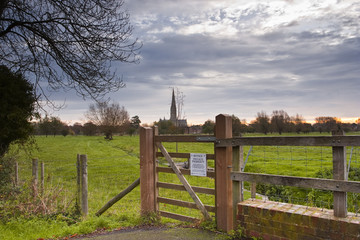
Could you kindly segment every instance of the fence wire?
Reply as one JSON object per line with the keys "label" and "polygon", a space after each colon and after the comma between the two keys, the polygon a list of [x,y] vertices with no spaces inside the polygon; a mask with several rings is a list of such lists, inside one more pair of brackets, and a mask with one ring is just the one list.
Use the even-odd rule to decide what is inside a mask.
{"label": "fence wire", "polygon": [[[92,158],[88,155],[88,162],[87,166],[88,176],[88,199],[89,213],[94,214],[105,204],[111,199],[118,194],[136,180],[139,176],[139,158],[127,154],[125,155],[113,156],[106,158]],[[43,162],[45,163],[44,185],[45,191],[54,191],[55,189],[61,191],[59,198],[73,205],[75,204],[77,192],[77,179],[76,156],[72,159],[67,161],[61,160],[45,160],[39,159],[38,187],[41,183],[40,163]],[[138,187],[109,209],[106,213],[121,215],[137,215],[140,211],[140,191]],[[32,178],[32,161],[25,161],[19,162],[19,184],[30,186]]]}
{"label": "fence wire", "polygon": [[[244,148],[244,159],[247,159],[245,168],[245,172],[263,173],[268,174],[294,176],[299,177],[322,178],[332,179],[333,164],[332,147],[314,147],[280,146],[254,146]],[[267,200],[292,203],[331,209],[333,208],[333,195],[331,191],[327,191],[312,189],[308,189],[284,186],[280,186],[265,184],[258,184],[257,189],[258,197]],[[346,147],[346,156],[348,180],[355,181],[360,181],[360,147]],[[356,193],[348,193],[348,211],[352,212],[359,213],[360,198],[360,194]],[[250,185],[246,185],[248,189]]]}
{"label": "fence wire", "polygon": [[[244,146],[244,159],[247,159],[245,168],[246,172],[262,173],[306,177],[332,178],[332,147],[322,147],[254,146],[250,151],[250,146]],[[132,183],[139,177],[139,159],[137,154],[129,154],[125,153],[108,157],[94,157],[88,155],[89,214],[94,214],[106,203]],[[258,184],[257,189],[258,197],[267,200],[271,200],[324,208],[332,208],[333,201],[331,192],[312,189],[305,189],[292,187]],[[76,156],[72,159],[67,160],[53,159],[39,159],[39,170],[41,161],[45,162],[45,190],[60,189],[63,197],[67,201],[74,203],[76,195],[77,183]],[[132,215],[140,213],[140,191],[139,186],[108,210],[107,214]],[[360,147],[347,147],[347,161],[349,168],[349,180],[360,181]],[[19,162],[19,179],[22,184],[31,182],[31,160]],[[209,188],[214,188],[214,179],[186,176],[191,185]],[[348,211],[359,213],[360,194],[348,193]],[[168,190],[161,190],[160,196],[172,198],[173,197],[186,201],[190,200],[187,192],[172,192]],[[179,183],[176,177],[172,174],[159,174],[159,181],[174,183]],[[214,197],[200,194],[200,198],[205,204],[214,205]],[[199,212],[191,209],[181,210],[177,209],[173,210],[181,215],[184,210],[186,215],[198,216]],[[172,206],[159,204],[162,209],[171,211]],[[214,167],[214,161],[210,160],[208,165]],[[246,191],[245,198],[251,197]],[[249,185],[244,186],[249,190]]]}

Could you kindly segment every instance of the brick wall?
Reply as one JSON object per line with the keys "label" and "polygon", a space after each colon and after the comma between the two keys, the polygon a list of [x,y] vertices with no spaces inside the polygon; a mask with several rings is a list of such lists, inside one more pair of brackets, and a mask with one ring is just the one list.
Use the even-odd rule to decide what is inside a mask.
{"label": "brick wall", "polygon": [[333,216],[333,211],[330,210],[303,206],[269,201],[251,199],[238,204],[238,219],[240,226],[244,229],[247,236],[251,236],[261,238],[265,240],[305,239],[332,239],[336,240],[347,239],[360,239],[360,217],[350,212],[347,218],[337,218]]}

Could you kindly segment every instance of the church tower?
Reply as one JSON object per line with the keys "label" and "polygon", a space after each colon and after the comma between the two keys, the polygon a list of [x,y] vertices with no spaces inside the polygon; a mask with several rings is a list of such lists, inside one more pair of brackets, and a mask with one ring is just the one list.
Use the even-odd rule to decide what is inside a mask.
{"label": "church tower", "polygon": [[172,99],[170,111],[170,119],[175,125],[177,121],[177,116],[176,111],[177,113],[176,107],[176,103],[175,99],[174,88],[172,94]]}

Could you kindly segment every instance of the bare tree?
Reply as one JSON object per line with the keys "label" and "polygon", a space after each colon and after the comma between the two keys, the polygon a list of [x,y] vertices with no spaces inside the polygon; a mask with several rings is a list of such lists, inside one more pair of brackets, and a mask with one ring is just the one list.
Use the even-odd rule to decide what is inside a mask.
{"label": "bare tree", "polygon": [[291,122],[293,125],[293,130],[297,133],[299,134],[302,130],[304,133],[305,129],[305,125],[306,121],[305,120],[302,116],[303,115],[296,114],[296,116],[291,117]]}
{"label": "bare tree", "polygon": [[257,132],[260,132],[266,134],[270,131],[270,119],[266,112],[264,111],[260,111],[262,112],[258,112],[255,120],[252,125],[253,125]]}
{"label": "bare tree", "polygon": [[178,121],[180,119],[184,119],[185,117],[185,113],[183,109],[184,105],[184,101],[185,97],[184,93],[182,92],[177,88],[176,89],[176,93],[175,95],[177,107],[177,117]]}
{"label": "bare tree", "polygon": [[[123,79],[117,77],[112,62],[119,62],[134,63],[138,61],[138,51],[141,46],[137,39],[131,39],[133,28],[130,24],[130,14],[124,10],[123,0],[2,0],[0,4],[0,64],[6,65],[13,71],[20,71],[35,81],[37,91],[48,97],[45,93],[46,86],[53,90],[61,88],[68,89],[74,89],[83,97],[90,97],[96,99],[103,97],[105,93],[124,87]],[[45,86],[43,81],[48,82]]]}
{"label": "bare tree", "polygon": [[98,126],[105,135],[105,138],[110,140],[113,138],[113,134],[116,133],[122,132],[126,129],[121,129],[129,123],[129,114],[126,110],[124,106],[121,106],[117,103],[113,103],[110,105],[106,102],[99,102],[95,104],[91,104],[88,111],[85,115],[91,122]]}
{"label": "bare tree", "polygon": [[272,114],[271,121],[271,126],[272,126],[274,131],[277,131],[280,135],[285,131],[286,131],[288,127],[290,122],[290,118],[288,114],[283,110],[274,110]]}
{"label": "bare tree", "polygon": [[85,123],[83,127],[83,129],[84,135],[88,136],[92,136],[96,135],[98,128],[95,124],[90,121],[86,123]]}
{"label": "bare tree", "polygon": [[232,115],[232,132],[233,136],[241,136],[242,133],[246,131],[246,121],[245,119],[241,120],[236,116],[234,115]]}
{"label": "bare tree", "polygon": [[315,118],[315,121],[314,128],[321,133],[324,132],[329,132],[329,133],[334,130],[338,130],[339,129],[341,125],[340,123],[341,123],[336,117],[322,116],[320,117]]}
{"label": "bare tree", "polygon": [[202,133],[209,134],[214,134],[215,128],[215,122],[209,119],[210,120],[205,121],[203,125],[202,126]]}

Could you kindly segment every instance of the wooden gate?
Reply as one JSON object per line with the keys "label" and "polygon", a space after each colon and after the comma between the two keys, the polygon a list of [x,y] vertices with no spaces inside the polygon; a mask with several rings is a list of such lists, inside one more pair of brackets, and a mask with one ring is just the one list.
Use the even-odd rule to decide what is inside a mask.
{"label": "wooden gate", "polygon": [[[172,218],[183,221],[196,221],[197,219],[187,216],[159,210],[159,203],[163,203],[182,207],[199,209],[203,215],[204,219],[211,219],[209,212],[215,212],[215,216],[218,229],[228,231],[233,229],[234,218],[233,203],[239,202],[241,194],[239,182],[234,182],[234,198],[233,195],[233,186],[231,178],[231,170],[240,171],[240,166],[241,156],[239,147],[215,147],[216,139],[226,139],[232,137],[232,120],[230,116],[224,115],[217,115],[216,122],[215,136],[203,135],[158,135],[158,131],[156,127],[152,128],[146,127],[140,129],[140,161],[141,213],[144,215],[154,212],[164,217]],[[164,142],[207,142],[214,145],[214,154],[207,154],[207,159],[214,159],[215,171],[207,170],[207,177],[215,178],[215,189],[190,186],[183,175],[189,175],[191,170],[179,168],[174,162],[172,158],[189,158],[191,153],[169,153],[162,144]],[[174,199],[166,198],[159,196],[159,188],[163,188],[183,191],[187,191],[190,195],[194,202],[187,202]],[[183,185],[162,182],[158,182],[158,174],[160,172],[176,174]],[[195,193],[202,193],[216,196],[214,206],[204,205]],[[170,167],[159,167],[157,160],[158,157],[164,157],[167,161]]]}

